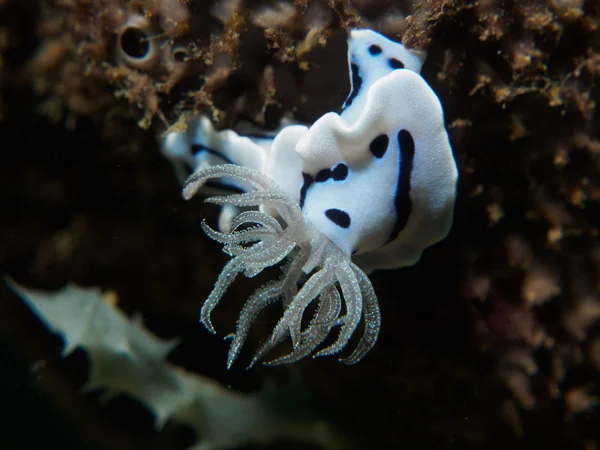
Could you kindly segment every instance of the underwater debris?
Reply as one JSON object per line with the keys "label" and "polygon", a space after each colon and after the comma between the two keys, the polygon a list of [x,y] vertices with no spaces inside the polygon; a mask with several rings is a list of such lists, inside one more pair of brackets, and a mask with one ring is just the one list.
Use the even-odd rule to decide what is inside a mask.
{"label": "underwater debris", "polygon": [[63,359],[79,347],[89,355],[90,373],[84,391],[103,389],[101,400],[106,402],[123,393],[143,403],[155,416],[155,427],[161,430],[169,419],[186,424],[193,429],[199,441],[189,450],[227,450],[254,443],[265,443],[284,439],[315,444],[324,449],[340,449],[340,443],[330,427],[316,418],[312,420],[305,410],[300,418],[294,415],[294,408],[277,407],[273,401],[276,397],[279,405],[296,400],[300,386],[294,381],[283,387],[268,387],[254,394],[243,394],[222,386],[213,379],[187,371],[168,362],[165,358],[179,343],[177,339],[168,341],[158,338],[143,326],[139,316],[131,320],[110,301],[111,296],[104,294],[97,288],[83,288],[70,284],[57,292],[47,292],[24,288],[6,277],[5,281],[50,331],[57,333],[64,339]]}

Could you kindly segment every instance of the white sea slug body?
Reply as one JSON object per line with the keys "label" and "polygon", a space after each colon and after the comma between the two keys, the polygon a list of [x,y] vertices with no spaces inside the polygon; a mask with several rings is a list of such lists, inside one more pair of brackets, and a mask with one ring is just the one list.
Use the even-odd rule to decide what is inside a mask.
{"label": "white sea slug body", "polygon": [[[231,130],[216,132],[205,117],[195,123],[186,134],[169,134],[163,144],[164,152],[197,168],[184,184],[184,197],[189,198],[210,180],[240,189],[246,193],[213,197],[206,200],[224,206],[219,232],[202,224],[209,236],[225,245],[224,249],[232,258],[223,270],[211,294],[202,307],[201,321],[211,332],[210,314],[239,272],[251,277],[265,269],[286,260],[281,278],[261,288],[250,297],[241,312],[228,357],[228,367],[234,362],[253,322],[262,309],[276,301],[282,301],[284,313],[271,336],[254,357],[253,364],[289,336],[293,345],[293,352],[270,363],[289,363],[314,353],[336,326],[341,328],[334,344],[317,352],[315,356],[335,354],[343,349],[363,318],[365,331],[356,349],[344,362],[358,362],[375,344],[379,332],[380,316],[376,296],[366,273],[379,268],[396,268],[416,263],[425,248],[444,238],[451,227],[458,173],[444,125],[443,112],[438,98],[419,74],[423,59],[398,44],[370,30],[353,30],[347,46],[352,90],[339,113],[327,113],[310,126],[290,125],[283,127],[274,138],[243,137]],[[313,301],[319,302],[315,315],[305,330],[300,327],[306,307]],[[239,208],[255,208],[243,213]]]}

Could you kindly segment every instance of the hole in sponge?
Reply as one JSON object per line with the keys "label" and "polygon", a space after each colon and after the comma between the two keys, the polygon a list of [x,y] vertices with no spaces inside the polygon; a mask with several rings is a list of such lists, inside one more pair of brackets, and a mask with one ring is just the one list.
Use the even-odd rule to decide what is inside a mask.
{"label": "hole in sponge", "polygon": [[150,52],[150,42],[147,35],[140,29],[133,27],[128,27],[122,32],[120,39],[120,45],[125,54],[132,58],[139,59],[147,57]]}

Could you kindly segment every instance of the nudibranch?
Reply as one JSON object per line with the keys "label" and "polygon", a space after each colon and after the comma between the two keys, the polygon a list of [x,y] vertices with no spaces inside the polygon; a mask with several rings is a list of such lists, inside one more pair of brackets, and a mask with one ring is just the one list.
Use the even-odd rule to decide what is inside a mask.
{"label": "nudibranch", "polygon": [[[425,248],[443,239],[451,227],[458,174],[445,126],[443,112],[439,99],[419,73],[423,62],[421,56],[371,30],[352,30],[347,41],[351,90],[339,113],[328,112],[311,125],[287,123],[273,136],[265,134],[242,136],[243,129],[216,131],[205,116],[190,122],[186,132],[168,134],[163,142],[163,150],[181,171],[187,165],[194,173],[184,182],[183,195],[188,200],[209,182],[216,183],[222,192],[205,200],[222,206],[218,230],[201,223],[207,235],[224,245],[224,252],[231,256],[201,310],[201,323],[214,334],[210,315],[239,273],[251,278],[270,266],[282,265],[282,276],[253,293],[242,308],[229,352],[227,367],[236,359],[252,325],[261,311],[270,304],[281,301],[284,311],[271,336],[258,350],[251,364],[262,360],[267,353],[289,337],[292,344],[291,353],[273,360],[269,364],[291,363],[309,355],[320,356],[336,354],[346,346],[362,320],[365,329],[353,353],[342,361],[348,364],[356,363],[374,346],[379,333],[381,318],[376,295],[367,274],[376,269],[392,269],[414,264]],[[307,327],[301,327],[306,308],[316,301],[316,311]],[[335,327],[339,328],[336,340],[329,346],[319,349]],[[225,194],[228,187],[239,192]]]}

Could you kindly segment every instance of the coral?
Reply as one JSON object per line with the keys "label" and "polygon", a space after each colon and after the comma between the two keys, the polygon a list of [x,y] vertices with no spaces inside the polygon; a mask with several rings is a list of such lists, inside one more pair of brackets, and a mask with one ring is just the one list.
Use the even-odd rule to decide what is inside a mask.
{"label": "coral", "polygon": [[[74,120],[78,117],[105,114],[138,119],[140,126],[159,130],[192,112],[209,114],[214,121],[222,126],[233,124],[240,114],[261,124],[272,126],[299,101],[302,114],[314,119],[318,113],[301,105],[307,101],[301,95],[306,87],[316,96],[329,91],[330,82],[314,76],[323,60],[337,57],[338,51],[327,48],[331,40],[339,50],[343,36],[334,32],[336,26],[356,26],[361,20],[355,9],[343,2],[328,4],[321,2],[255,2],[251,5],[238,1],[150,1],[100,0],[92,1],[71,0],[59,2],[43,1],[41,35],[44,42],[21,75],[37,85],[38,92],[48,97],[45,108],[57,119],[65,113]],[[321,111],[332,110],[339,100],[321,95]],[[112,86],[112,94],[102,91],[107,84]]]}
{"label": "coral", "polygon": [[[594,86],[598,79],[598,11],[593,2],[521,2],[508,9],[498,2],[444,2],[420,8],[409,22],[403,41],[418,47],[429,46],[429,58],[436,58],[444,64],[432,70],[433,86],[447,108],[454,109],[450,134],[454,149],[462,146],[461,168],[470,175],[461,190],[467,199],[463,212],[465,219],[463,267],[463,298],[472,301],[475,334],[480,346],[493,354],[495,373],[513,393],[516,404],[530,413],[507,414],[515,432],[522,432],[523,421],[549,410],[551,402],[568,401],[570,389],[590,389],[574,375],[585,369],[586,363],[576,357],[588,347],[598,323],[597,263],[593,256],[597,238],[597,200],[592,193],[599,169],[596,161],[599,130],[593,110],[599,96]],[[439,45],[440,33],[460,33],[454,44]],[[461,33],[454,24],[459,21],[467,25]],[[594,402],[582,403],[592,408]]]}

